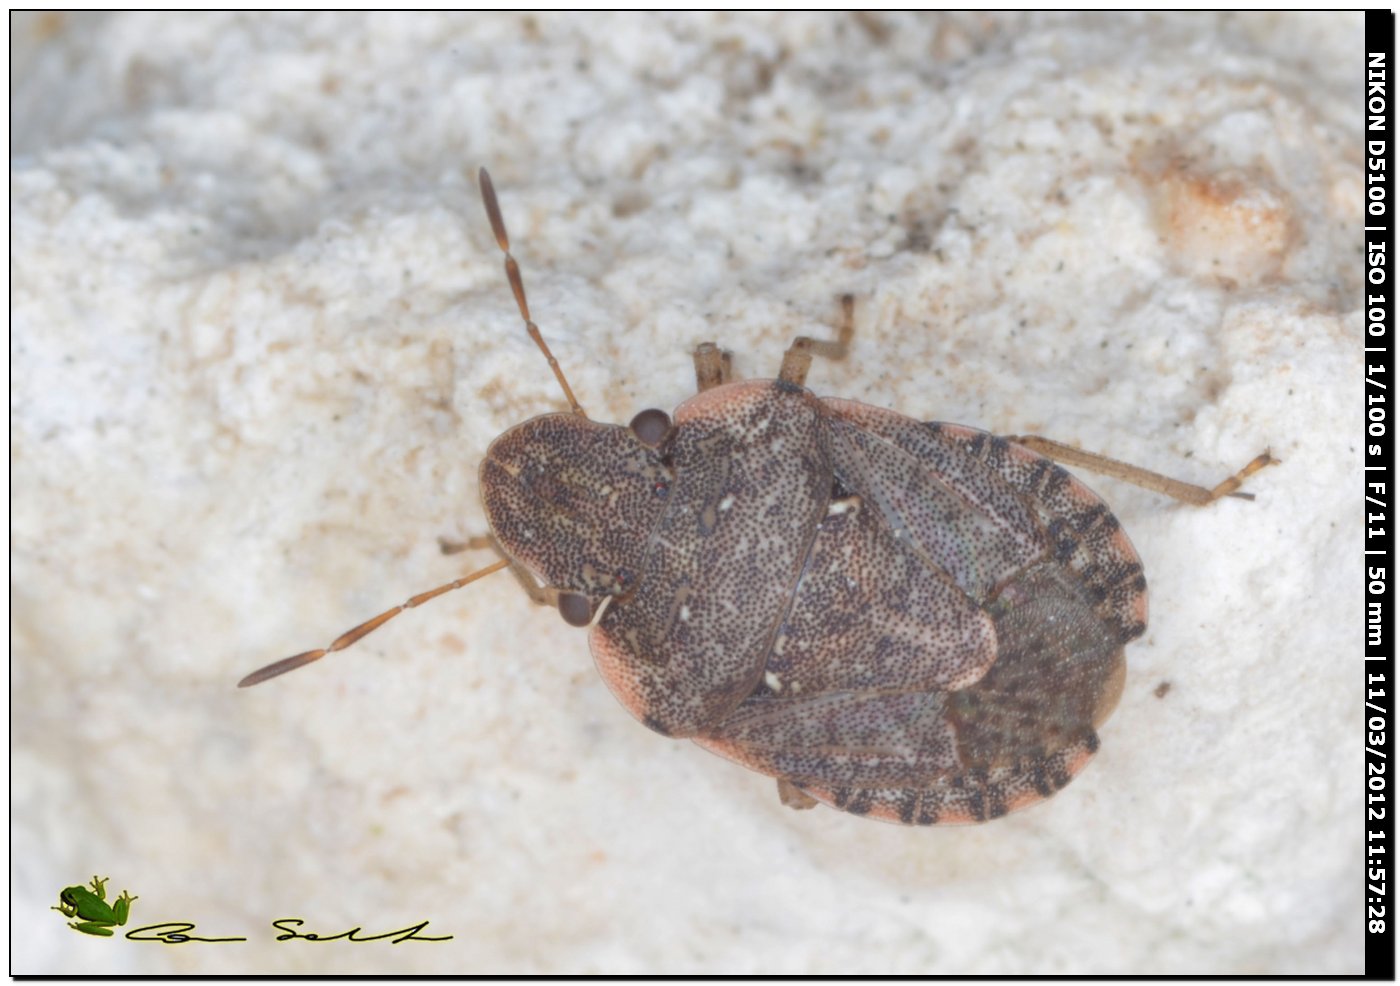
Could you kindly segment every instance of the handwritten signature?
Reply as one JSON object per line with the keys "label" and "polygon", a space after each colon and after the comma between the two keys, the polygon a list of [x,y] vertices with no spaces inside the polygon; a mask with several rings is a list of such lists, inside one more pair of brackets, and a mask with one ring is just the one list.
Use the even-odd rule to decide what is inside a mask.
{"label": "handwritten signature", "polygon": [[[307,923],[300,918],[282,918],[272,922],[273,928],[285,933],[276,936],[277,942],[297,939],[320,942],[343,940],[353,942],[367,942],[391,939],[392,945],[408,941],[450,941],[455,936],[429,936],[420,934],[430,922],[426,920],[403,928],[372,935],[364,935],[360,926],[332,935],[300,931],[290,925],[303,926]],[[134,929],[125,935],[128,940],[160,942],[166,944],[183,944],[191,942],[216,943],[248,941],[247,937],[206,937],[189,934],[197,926],[191,922],[174,921],[149,925]]]}

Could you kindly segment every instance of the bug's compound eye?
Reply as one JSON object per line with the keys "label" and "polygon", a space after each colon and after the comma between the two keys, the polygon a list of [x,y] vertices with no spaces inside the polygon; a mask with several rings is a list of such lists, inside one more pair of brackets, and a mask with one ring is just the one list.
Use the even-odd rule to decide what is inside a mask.
{"label": "bug's compound eye", "polygon": [[640,442],[654,448],[659,446],[671,429],[672,425],[669,415],[660,409],[653,408],[640,411],[631,421],[628,426]]}
{"label": "bug's compound eye", "polygon": [[572,626],[579,627],[587,626],[592,620],[592,607],[587,596],[576,592],[560,592],[557,599],[557,606],[561,615],[565,622]]}

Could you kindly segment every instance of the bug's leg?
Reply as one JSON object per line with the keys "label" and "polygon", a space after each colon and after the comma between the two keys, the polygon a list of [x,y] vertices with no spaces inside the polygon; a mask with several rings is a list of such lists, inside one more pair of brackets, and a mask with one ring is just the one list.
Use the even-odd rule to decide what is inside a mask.
{"label": "bug's leg", "polygon": [[801,788],[786,779],[777,778],[778,795],[782,804],[787,807],[798,810],[806,810],[817,806],[819,802],[805,793]]}
{"label": "bug's leg", "polygon": [[698,392],[704,392],[728,381],[730,365],[729,354],[722,351],[711,341],[699,344],[693,354],[693,358]]}
{"label": "bug's leg", "polygon": [[[525,592],[535,604],[554,607],[555,602],[554,593],[537,585],[533,577],[519,564],[510,562],[510,571]],[[490,535],[474,535],[461,542],[451,541],[440,536],[438,542],[443,555],[452,555],[468,550],[489,549],[501,555],[505,554]]]}
{"label": "bug's leg", "polygon": [[804,336],[797,338],[785,352],[779,374],[779,380],[799,387],[803,386],[814,354],[833,360],[842,360],[847,355],[854,330],[854,295],[845,293],[840,299],[842,316],[836,340],[819,340]]}
{"label": "bug's leg", "polygon": [[490,535],[474,535],[462,541],[453,541],[445,537],[438,537],[438,543],[442,554],[450,556],[467,550],[484,549],[498,550]]}
{"label": "bug's leg", "polygon": [[1049,459],[1115,478],[1195,506],[1205,506],[1224,496],[1253,500],[1253,494],[1237,492],[1247,477],[1262,469],[1280,462],[1266,450],[1228,478],[1212,488],[1197,486],[1098,454],[1084,451],[1040,436],[1006,436],[1009,440]]}

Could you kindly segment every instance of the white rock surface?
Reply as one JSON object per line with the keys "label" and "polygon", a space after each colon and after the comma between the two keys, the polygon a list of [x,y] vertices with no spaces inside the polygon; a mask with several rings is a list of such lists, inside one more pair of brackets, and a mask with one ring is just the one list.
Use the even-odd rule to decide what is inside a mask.
{"label": "white rock surface", "polygon": [[[1353,973],[1361,970],[1359,490],[1361,15],[772,16],[155,15],[21,17],[12,46],[12,970],[16,972]],[[1258,499],[1195,509],[1091,476],[1132,535],[1152,583],[1152,627],[1130,650],[1127,690],[1094,764],[1051,802],[981,827],[921,830],[780,806],[770,781],[635,724],[592,671],[585,640],[500,575],[401,618],[351,651],[250,692],[232,685],[257,664],[321,643],[394,602],[490,560],[486,551],[444,557],[438,543],[485,534],[475,467],[493,436],[561,398],[519,323],[470,176],[483,163],[495,175],[536,316],[590,415],[623,422],[643,406],[673,407],[693,389],[689,350],[710,338],[732,349],[742,375],[771,376],[792,336],[827,332],[839,291],[860,297],[852,358],[814,366],[813,389],[1003,433],[1037,432],[1205,484],[1220,480],[1268,445],[1284,462],[1251,482]],[[139,895],[131,925],[180,920],[245,943],[168,946],[75,936],[51,910],[60,888],[97,872]],[[296,916],[321,933],[386,931],[424,920],[450,943],[278,943],[269,921]]]}

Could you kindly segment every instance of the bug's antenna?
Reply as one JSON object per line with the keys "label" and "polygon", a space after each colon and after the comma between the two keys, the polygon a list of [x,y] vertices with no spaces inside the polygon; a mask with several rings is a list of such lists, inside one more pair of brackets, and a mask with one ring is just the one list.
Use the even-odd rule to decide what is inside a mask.
{"label": "bug's antenna", "polygon": [[577,401],[558,363],[545,342],[538,327],[531,319],[522,278],[518,264],[511,254],[507,233],[493,185],[487,170],[483,167],[479,171],[479,182],[482,199],[496,240],[505,257],[505,271],[528,333],[545,357],[574,413],[585,418],[585,412]]}
{"label": "bug's antenna", "polygon": [[502,559],[484,568],[448,583],[414,596],[399,606],[392,608],[344,633],[325,648],[308,651],[277,661],[249,674],[239,681],[238,687],[243,688],[255,685],[318,660],[328,654],[347,648],[404,611],[417,606],[447,592],[460,588],[485,576],[507,567],[511,563],[506,559]]}

